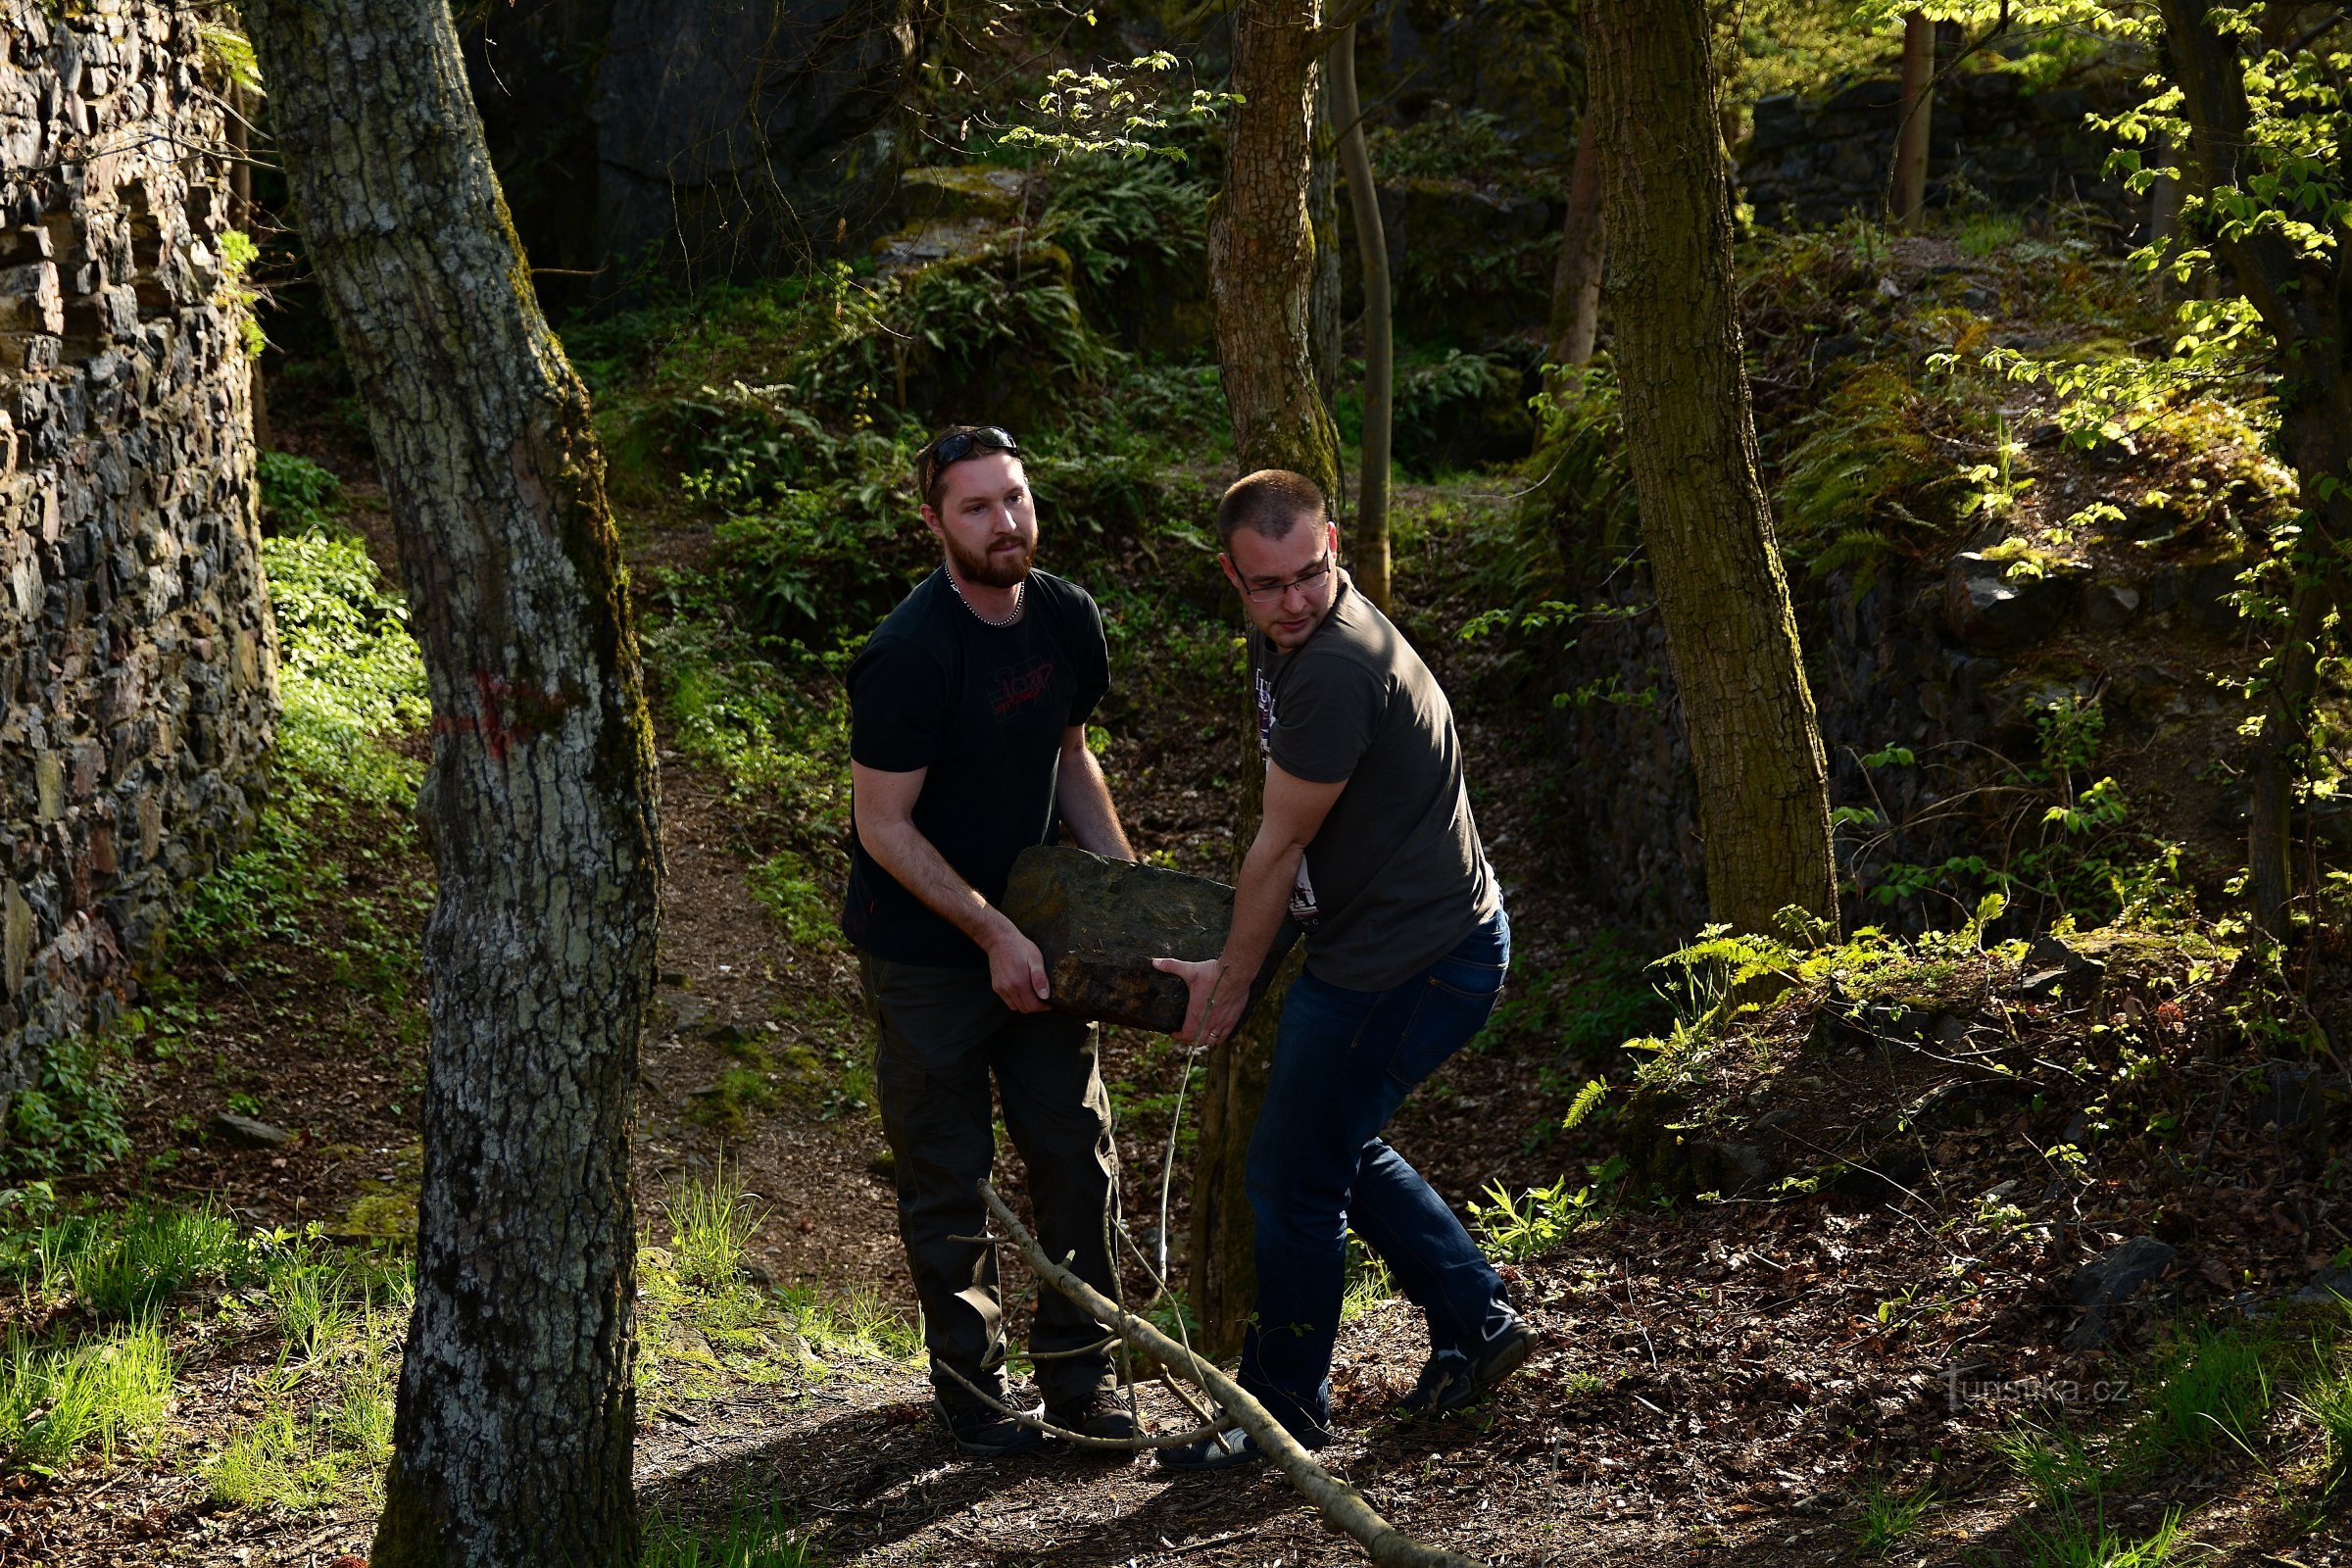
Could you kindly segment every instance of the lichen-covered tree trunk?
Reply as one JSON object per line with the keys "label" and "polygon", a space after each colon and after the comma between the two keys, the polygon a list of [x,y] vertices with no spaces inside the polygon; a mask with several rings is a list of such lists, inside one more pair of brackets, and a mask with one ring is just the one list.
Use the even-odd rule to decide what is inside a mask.
{"label": "lichen-covered tree trunk", "polygon": [[1227,181],[1211,215],[1208,259],[1220,365],[1240,471],[1279,466],[1302,473],[1336,495],[1339,482],[1336,429],[1322,400],[1313,367],[1310,327],[1316,254],[1308,204],[1316,59],[1325,41],[1318,30],[1319,0],[1240,0],[1233,19],[1233,89],[1242,96],[1227,122]]}
{"label": "lichen-covered tree trunk", "polygon": [[1615,348],[1630,464],[1696,779],[1710,910],[1740,930],[1767,931],[1785,906],[1837,919],[1825,759],[1758,463],[1734,298],[1730,187],[1717,124],[1705,0],[1628,0],[1592,10],[1590,69],[1602,160]]}
{"label": "lichen-covered tree trunk", "polygon": [[[2214,232],[2209,214],[2194,238],[2208,244],[2269,329],[2281,384],[2280,446],[2301,483],[2303,514],[2285,624],[2267,670],[2262,728],[2252,745],[2249,815],[2249,894],[2253,917],[2266,933],[2283,937],[2294,889],[2291,832],[2296,786],[2308,769],[2313,703],[2328,615],[2345,601],[2348,577],[2342,545],[2352,534],[2352,495],[2342,487],[2352,462],[2352,267],[2344,262],[2341,227],[2334,250],[2308,257],[2272,222]],[[2186,181],[2198,195],[2225,193],[2239,185],[2254,131],[2238,43],[2215,28],[2201,0],[2160,0],[2166,54],[2190,129]]]}
{"label": "lichen-covered tree trunk", "polygon": [[1355,69],[1356,24],[1347,24],[1325,62],[1330,103],[1340,135],[1340,151],[1359,255],[1363,296],[1363,417],[1358,498],[1350,555],[1354,583],[1385,612],[1392,611],[1392,554],[1389,504],[1394,416],[1393,308],[1388,246],[1365,132]]}
{"label": "lichen-covered tree trunk", "polygon": [[423,1124],[416,1301],[399,1383],[395,1442],[373,1568],[630,1563],[639,1544],[631,1482],[634,1225],[627,1150],[638,1042],[654,980],[659,857],[656,776],[633,632],[586,394],[539,312],[470,101],[446,0],[249,0],[244,11],[263,61],[302,233],[369,418],[433,706],[432,755],[418,808],[439,880],[423,942],[432,1027]]}

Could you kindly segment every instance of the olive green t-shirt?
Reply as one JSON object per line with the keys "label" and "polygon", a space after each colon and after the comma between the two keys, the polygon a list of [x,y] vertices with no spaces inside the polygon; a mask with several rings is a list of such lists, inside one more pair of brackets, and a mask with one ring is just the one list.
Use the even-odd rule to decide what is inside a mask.
{"label": "olive green t-shirt", "polygon": [[1385,615],[1341,573],[1334,606],[1300,648],[1283,656],[1252,630],[1249,646],[1263,754],[1274,765],[1306,782],[1347,784],[1305,852],[1290,907],[1305,934],[1308,970],[1328,984],[1358,990],[1385,990],[1400,984],[1447,953],[1500,906],[1499,891],[1485,857],[1466,793],[1460,746],[1448,701],[1422,660]]}

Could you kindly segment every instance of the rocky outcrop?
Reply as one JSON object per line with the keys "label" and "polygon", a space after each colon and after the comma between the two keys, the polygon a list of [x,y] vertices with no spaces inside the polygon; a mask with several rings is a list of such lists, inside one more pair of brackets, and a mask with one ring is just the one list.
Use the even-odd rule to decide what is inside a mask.
{"label": "rocky outcrop", "polygon": [[[2151,561],[2132,575],[2055,564],[2035,575],[1965,551],[1941,564],[1886,559],[1862,574],[1791,572],[1790,589],[1830,766],[1832,804],[1873,810],[1888,830],[1842,828],[1838,843],[1840,874],[1872,881],[1891,861],[1937,867],[1949,857],[1985,853],[1982,819],[1964,807],[1970,790],[2014,781],[2014,767],[2034,765],[2039,716],[2064,698],[2102,706],[2116,737],[2157,737],[2220,712],[2220,698],[2199,672],[2214,662],[2209,640],[2235,635],[2241,624],[2223,592],[2243,566],[2238,559]],[[1612,612],[1582,623],[1553,668],[1558,745],[1577,781],[1579,808],[1561,815],[1561,845],[1581,890],[1609,916],[1661,943],[1683,939],[1707,919],[1693,782],[1664,630],[1644,578],[1630,571],[1567,594]],[[1906,909],[1858,900],[1848,906],[1853,921],[1902,925]],[[1869,768],[1862,760],[1890,748],[1915,748],[1921,765]]]}
{"label": "rocky outcrop", "polygon": [[596,300],[634,296],[645,288],[784,274],[813,256],[859,248],[875,230],[909,147],[896,117],[943,14],[926,0],[529,0],[494,11],[467,42],[473,91],[526,246],[540,268],[593,274],[586,293]]}
{"label": "rocky outcrop", "polygon": [[[2087,113],[2113,113],[2133,99],[2128,83],[2029,92],[2014,74],[1963,71],[1937,87],[1932,118],[1928,204],[1941,207],[1963,191],[2003,211],[2026,211],[2048,204],[2088,204],[2105,210],[2131,231],[2139,216],[2118,178],[2104,171],[2110,143],[2084,123]],[[1755,103],[1751,134],[1740,150],[1738,178],[1761,220],[1785,226],[1823,228],[1856,213],[1876,216],[1885,210],[1898,118],[1899,82],[1886,77],[1853,83],[1815,101],[1775,94]]]}
{"label": "rocky outcrop", "polygon": [[244,312],[228,258],[224,112],[206,76],[206,24],[193,10],[84,0],[65,13],[24,0],[0,0],[0,1095],[28,1082],[44,1044],[107,1020],[162,933],[176,890],[237,849],[250,827],[276,713],[275,639],[259,564]]}

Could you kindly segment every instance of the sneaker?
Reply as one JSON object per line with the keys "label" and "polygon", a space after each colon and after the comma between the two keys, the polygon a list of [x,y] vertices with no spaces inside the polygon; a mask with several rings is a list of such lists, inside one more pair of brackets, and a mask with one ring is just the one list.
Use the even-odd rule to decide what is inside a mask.
{"label": "sneaker", "polygon": [[1189,1445],[1155,1450],[1157,1465],[1180,1472],[1210,1472],[1255,1462],[1263,1453],[1245,1429],[1234,1426]]}
{"label": "sneaker", "polygon": [[1477,1401],[1497,1383],[1524,1364],[1540,1340],[1536,1331],[1514,1313],[1488,1337],[1475,1355],[1450,1348],[1435,1352],[1424,1365],[1414,1389],[1399,1403],[1398,1412],[1408,1416],[1442,1416],[1451,1414]]}
{"label": "sneaker", "polygon": [[960,1452],[980,1457],[1001,1457],[1033,1450],[1047,1442],[1045,1434],[1013,1419],[1009,1414],[982,1405],[966,1403],[950,1404],[944,1397],[935,1395],[933,1410]]}
{"label": "sneaker", "polygon": [[[1138,1429],[1130,1409],[1114,1386],[1102,1386],[1091,1391],[1081,1399],[1065,1404],[1047,1403],[1045,1419],[1058,1428],[1092,1438],[1129,1442],[1136,1438]],[[1084,1451],[1110,1457],[1120,1457],[1119,1450],[1088,1449]]]}

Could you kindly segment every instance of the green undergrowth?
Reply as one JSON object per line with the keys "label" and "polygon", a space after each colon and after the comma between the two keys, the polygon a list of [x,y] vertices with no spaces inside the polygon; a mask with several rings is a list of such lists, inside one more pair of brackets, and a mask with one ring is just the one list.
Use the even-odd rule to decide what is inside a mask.
{"label": "green undergrowth", "polygon": [[637,1388],[641,1415],[659,1419],[745,1387],[809,1383],[861,1361],[902,1366],[919,1353],[920,1342],[911,1325],[881,1303],[868,1288],[834,1296],[804,1288],[772,1289],[750,1257],[751,1245],[765,1212],[722,1167],[707,1182],[691,1181],[663,1206],[653,1234],[667,1241],[640,1249]]}
{"label": "green undergrowth", "polygon": [[[278,530],[264,539],[263,554],[279,632],[282,710],[271,784],[249,847],[195,884],[172,928],[171,971],[196,962],[287,977],[299,962],[320,965],[338,988],[373,1002],[372,1017],[345,1022],[353,1038],[383,1027],[406,1046],[420,1043],[425,1022],[418,997],[418,933],[431,900],[430,878],[412,814],[422,764],[398,745],[422,730],[429,716],[424,671],[400,597],[342,519],[339,491],[316,465],[280,455],[264,467],[264,501]],[[167,972],[142,1022],[161,1055],[200,1018]]]}
{"label": "green undergrowth", "polygon": [[2300,1533],[2322,1526],[2345,1502],[2345,1433],[2339,1412],[2352,1381],[2340,1311],[2266,1322],[2182,1321],[2136,1368],[2123,1368],[2100,1386],[2119,1401],[2095,1423],[2025,1418],[1988,1441],[1992,1452],[2033,1508],[2021,1533],[2036,1563],[2105,1565],[2159,1563],[2188,1543],[2178,1509],[2166,1509],[2152,1529],[2129,1502],[2185,1469],[2216,1466],[2249,1469],[2263,1475],[2286,1524]]}
{"label": "green undergrowth", "polygon": [[[140,1202],[112,1207],[64,1205],[32,1188],[0,1213],[0,1473],[134,1459],[196,1477],[217,1505],[306,1511],[375,1508],[391,1448],[395,1388],[415,1293],[411,1256],[399,1247],[345,1247],[310,1230],[244,1230],[217,1209]],[[640,1409],[651,1419],[754,1388],[803,1387],[863,1366],[901,1370],[920,1352],[913,1327],[870,1294],[771,1288],[749,1254],[763,1213],[723,1169],[709,1182],[691,1181],[655,1209],[637,1260]],[[679,1551],[750,1539],[672,1522]]]}
{"label": "green undergrowth", "polygon": [[645,1521],[643,1549],[638,1568],[807,1568],[822,1560],[807,1530],[777,1499],[762,1506],[737,1497],[722,1514],[708,1516],[657,1507]]}

